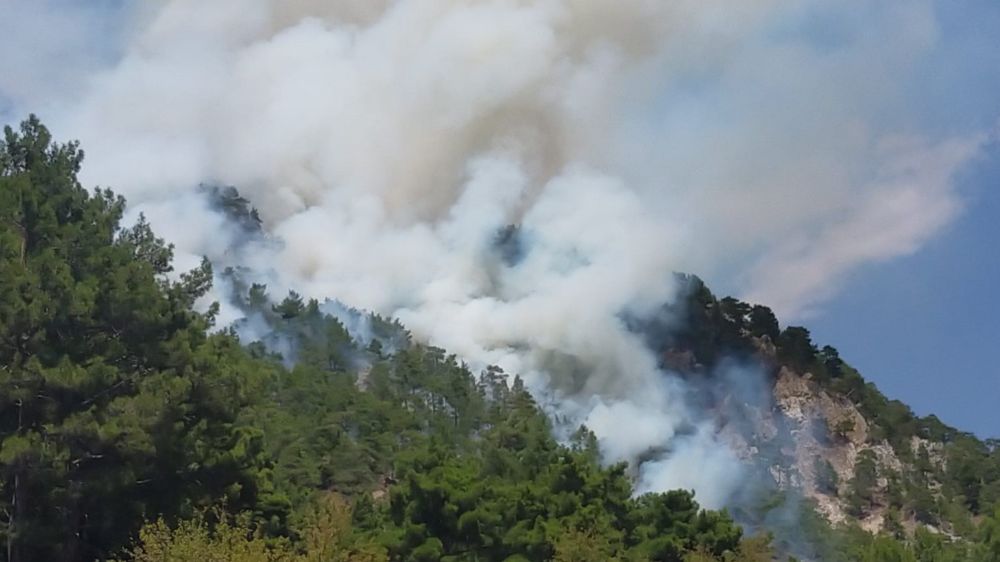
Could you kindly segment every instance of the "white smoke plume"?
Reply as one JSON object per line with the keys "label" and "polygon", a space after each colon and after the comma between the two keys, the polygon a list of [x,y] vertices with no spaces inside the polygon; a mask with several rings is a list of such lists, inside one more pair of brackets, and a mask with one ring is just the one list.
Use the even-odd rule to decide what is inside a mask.
{"label": "white smoke plume", "polygon": [[[658,371],[656,359],[621,320],[673,299],[672,271],[693,271],[793,316],[810,312],[857,266],[913,252],[957,215],[962,206],[951,177],[979,149],[980,135],[925,136],[908,126],[916,111],[915,93],[901,86],[938,39],[933,2],[865,0],[837,9],[788,0],[738,2],[637,0],[159,0],[121,17],[130,30],[100,70],[75,79],[70,95],[39,91],[49,114],[42,115],[60,138],[79,138],[88,155],[84,183],[110,186],[128,197],[133,212],[145,212],[158,232],[178,245],[181,270],[205,254],[218,263],[239,263],[256,272],[276,294],[291,287],[309,297],[331,298],[401,320],[417,338],[453,351],[475,366],[495,364],[523,376],[551,411],[595,430],[609,459],[649,458],[638,478],[643,489],[693,487],[708,506],[724,503],[738,465],[684,402],[682,384]],[[261,212],[270,243],[235,248],[237,236],[202,199],[196,187],[205,181],[235,185]],[[497,233],[518,224],[519,256],[508,261],[496,249]],[[819,42],[807,32],[818,23],[840,25]]]}

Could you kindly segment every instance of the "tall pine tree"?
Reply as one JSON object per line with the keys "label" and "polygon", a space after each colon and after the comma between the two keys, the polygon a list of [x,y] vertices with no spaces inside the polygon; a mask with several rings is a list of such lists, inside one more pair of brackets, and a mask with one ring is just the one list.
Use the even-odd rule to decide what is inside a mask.
{"label": "tall pine tree", "polygon": [[107,190],[86,191],[76,179],[84,155],[74,143],[57,145],[34,115],[16,131],[7,126],[0,148],[0,517],[5,518],[0,536],[7,560],[77,560],[104,557],[124,545],[144,516],[180,514],[223,497],[236,505],[255,501],[259,434],[235,427],[247,362],[233,338],[207,334],[212,317],[194,312],[191,305],[210,287],[211,269],[207,263],[174,281],[167,281],[172,252],[142,219],[131,229],[120,226],[125,202]]}

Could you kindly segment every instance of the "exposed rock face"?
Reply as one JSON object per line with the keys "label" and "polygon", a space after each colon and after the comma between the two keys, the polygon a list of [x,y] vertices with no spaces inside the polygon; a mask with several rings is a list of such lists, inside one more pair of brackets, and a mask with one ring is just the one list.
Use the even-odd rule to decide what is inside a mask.
{"label": "exposed rock face", "polygon": [[[917,526],[957,536],[967,536],[980,494],[973,471],[990,464],[994,449],[1000,458],[1000,446],[984,444],[930,416],[918,417],[903,403],[889,399],[844,360],[833,346],[816,347],[807,329],[793,326],[780,330],[777,320],[767,307],[752,306],[732,298],[716,299],[697,278],[680,276],[688,286],[688,297],[681,306],[667,307],[662,317],[640,321],[635,328],[644,332],[664,368],[691,381],[691,396],[704,411],[711,412],[719,435],[747,465],[747,484],[733,500],[734,508],[745,512],[751,525],[767,519],[787,519],[785,514],[797,510],[796,498],[805,496],[830,523],[855,523],[870,531],[913,532]],[[989,493],[988,498],[1000,495],[1000,480],[994,479]],[[961,481],[949,472],[946,462],[956,463],[955,474],[964,474]],[[775,493],[774,486],[798,492],[792,495]],[[680,315],[684,320],[680,328],[673,322]]]}
{"label": "exposed rock face", "polygon": [[[858,523],[869,531],[881,530],[885,523],[886,499],[889,483],[888,474],[902,474],[903,465],[890,444],[886,440],[872,441],[868,422],[858,409],[847,397],[826,391],[817,384],[809,373],[800,374],[782,365],[778,370],[773,386],[773,405],[752,410],[745,416],[749,422],[749,432],[727,434],[739,456],[749,460],[757,456],[758,450],[777,447],[788,462],[771,466],[769,470],[776,483],[783,488],[794,487],[816,502],[817,510],[832,523],[840,523],[854,518],[847,513],[847,500],[849,488],[860,453],[868,449],[873,452],[878,472],[875,504]],[[816,467],[825,461],[836,475],[836,490],[824,489]]]}
{"label": "exposed rock face", "polygon": [[[885,440],[869,444],[868,422],[853,403],[841,396],[833,396],[814,383],[809,374],[801,375],[783,367],[780,371],[774,387],[774,397],[778,410],[786,417],[791,429],[794,446],[794,469],[799,473],[801,489],[806,496],[815,500],[819,511],[833,523],[839,523],[848,518],[844,499],[860,452],[866,449],[874,452],[879,472],[877,495],[883,497],[888,487],[888,480],[885,475],[888,471],[901,472],[902,466],[891,446]],[[819,485],[816,471],[817,459],[828,462],[836,474],[838,483],[837,495],[824,492]],[[862,527],[872,531],[881,529],[884,523],[884,508],[879,504],[860,523]]]}

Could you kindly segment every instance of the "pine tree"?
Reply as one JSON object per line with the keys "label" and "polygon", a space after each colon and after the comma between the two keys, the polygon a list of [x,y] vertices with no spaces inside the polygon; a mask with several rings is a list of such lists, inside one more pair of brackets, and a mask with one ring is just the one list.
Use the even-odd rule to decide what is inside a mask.
{"label": "pine tree", "polygon": [[235,503],[252,503],[256,487],[254,467],[260,464],[260,432],[233,426],[240,405],[242,369],[247,366],[237,342],[226,336],[208,336],[211,314],[198,314],[190,308],[212,282],[208,263],[172,282],[162,277],[170,268],[171,248],[155,237],[144,219],[129,229],[120,226],[125,202],[106,189],[88,193],[76,179],[84,155],[74,143],[58,145],[34,115],[16,132],[8,127],[0,147],[0,480],[0,512],[7,514],[2,539],[8,560],[71,560],[101,558],[125,543],[145,514],[178,514],[190,506],[227,496]]}

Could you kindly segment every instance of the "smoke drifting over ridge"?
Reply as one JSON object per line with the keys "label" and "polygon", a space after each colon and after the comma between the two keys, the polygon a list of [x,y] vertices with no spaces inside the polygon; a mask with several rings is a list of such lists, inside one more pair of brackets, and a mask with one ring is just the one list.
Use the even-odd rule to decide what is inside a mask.
{"label": "smoke drifting over ridge", "polygon": [[[45,97],[57,135],[80,139],[88,154],[84,182],[109,185],[128,197],[133,212],[145,212],[158,232],[178,245],[181,270],[204,254],[218,264],[245,265],[278,293],[287,288],[397,317],[420,339],[455,352],[476,366],[494,364],[523,375],[550,412],[595,430],[609,459],[633,459],[659,449],[639,476],[644,488],[694,487],[708,506],[724,503],[737,464],[701,417],[684,403],[683,383],[658,371],[656,359],[622,321],[673,299],[672,271],[693,271],[731,281],[732,288],[792,316],[807,313],[857,266],[913,252],[961,210],[951,176],[978,151],[980,135],[945,137],[914,134],[915,93],[901,86],[938,39],[932,2],[868,2],[835,9],[778,0],[750,2],[563,0],[403,0],[395,1],[162,0],[130,15],[120,56],[83,79],[74,98]],[[235,185],[262,213],[268,240],[248,242],[211,207],[196,186],[215,181]],[[518,260],[509,260],[496,248],[497,233],[517,223]],[[807,31],[818,26],[829,30],[818,40]]]}

